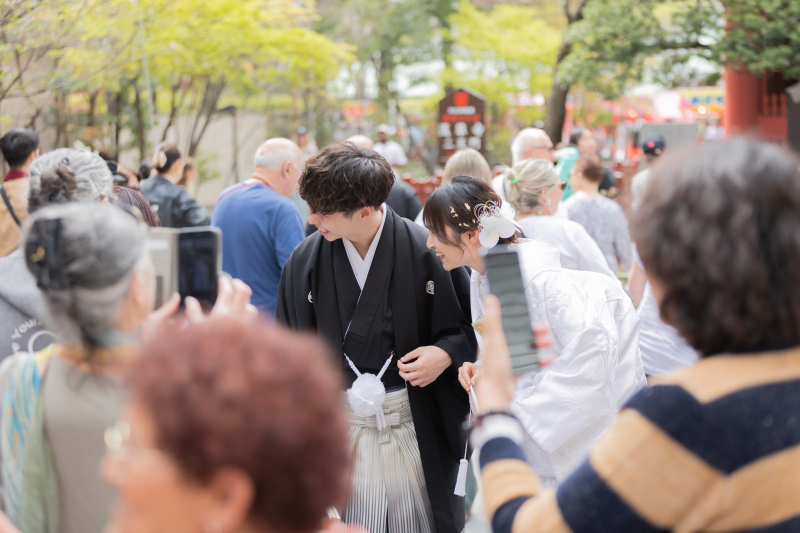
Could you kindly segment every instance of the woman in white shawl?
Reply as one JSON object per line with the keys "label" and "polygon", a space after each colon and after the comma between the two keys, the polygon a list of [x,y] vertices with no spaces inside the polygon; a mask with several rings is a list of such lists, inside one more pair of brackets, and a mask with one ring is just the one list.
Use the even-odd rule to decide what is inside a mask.
{"label": "woman in white shawl", "polygon": [[508,202],[515,211],[519,226],[524,237],[554,245],[560,252],[561,266],[566,269],[596,272],[617,280],[616,276],[609,267],[598,245],[581,225],[568,219],[556,215],[561,199],[564,184],[560,181],[552,163],[541,159],[528,159],[519,162],[512,168],[506,170],[503,175]]}
{"label": "woman in white shawl", "polygon": [[[546,485],[553,485],[563,480],[584,460],[593,444],[611,424],[619,407],[646,383],[638,343],[638,318],[629,298],[615,280],[602,274],[561,269],[558,248],[550,244],[529,240],[520,240],[510,206],[501,206],[499,197],[488,185],[473,177],[459,176],[434,192],[426,204],[425,224],[430,231],[428,246],[435,251],[447,271],[465,265],[472,269],[471,286],[472,317],[481,348],[480,322],[484,312],[483,301],[489,290],[481,248],[491,248],[499,243],[513,245],[519,254],[531,323],[548,325],[553,335],[553,361],[538,372],[521,377],[512,410],[529,433],[525,446],[527,457]],[[480,365],[466,364],[458,371],[462,384],[468,391],[478,376]]]}

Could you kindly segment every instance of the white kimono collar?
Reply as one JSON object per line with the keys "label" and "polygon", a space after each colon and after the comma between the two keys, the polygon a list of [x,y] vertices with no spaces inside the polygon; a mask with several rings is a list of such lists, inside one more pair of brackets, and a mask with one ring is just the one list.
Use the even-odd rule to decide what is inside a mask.
{"label": "white kimono collar", "polygon": [[351,241],[346,238],[342,238],[343,244],[348,258],[359,286],[362,290],[368,276],[378,243],[379,243],[387,214],[386,204],[381,204],[382,216],[381,223],[377,232],[371,243],[366,255],[363,260],[357,251]]}

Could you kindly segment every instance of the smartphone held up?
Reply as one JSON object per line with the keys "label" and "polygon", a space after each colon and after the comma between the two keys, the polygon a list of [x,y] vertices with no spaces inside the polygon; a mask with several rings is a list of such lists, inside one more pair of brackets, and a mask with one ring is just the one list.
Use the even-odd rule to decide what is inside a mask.
{"label": "smartphone held up", "polygon": [[511,358],[513,375],[519,375],[539,369],[539,356],[536,346],[536,340],[530,319],[518,253],[506,245],[498,245],[488,251],[484,257],[489,284],[490,292],[496,296],[500,302],[502,310],[502,325]]}
{"label": "smartphone held up", "polygon": [[210,308],[216,301],[219,291],[218,280],[221,269],[221,231],[216,227],[177,228],[149,228],[148,233],[148,248],[155,267],[156,281],[156,307],[160,307],[176,290],[180,295],[182,308],[187,296],[195,297],[205,309]]}

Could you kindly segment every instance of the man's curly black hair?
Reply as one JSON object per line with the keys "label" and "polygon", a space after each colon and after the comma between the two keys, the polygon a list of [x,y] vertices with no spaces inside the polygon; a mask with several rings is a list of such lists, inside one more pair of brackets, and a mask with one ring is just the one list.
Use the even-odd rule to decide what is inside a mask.
{"label": "man's curly black hair", "polygon": [[341,142],[327,146],[308,160],[299,181],[299,195],[307,202],[311,214],[328,215],[341,212],[350,217],[356,211],[364,207],[379,207],[388,198],[394,184],[395,178],[393,170],[386,160],[374,151],[360,148],[349,142]]}

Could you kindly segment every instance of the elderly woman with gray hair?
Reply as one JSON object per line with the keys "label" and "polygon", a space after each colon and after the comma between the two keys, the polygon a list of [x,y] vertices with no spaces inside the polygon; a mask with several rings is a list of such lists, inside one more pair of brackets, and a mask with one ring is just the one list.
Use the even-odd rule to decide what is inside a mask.
{"label": "elderly woman with gray hair", "polygon": [[517,162],[514,167],[506,170],[502,176],[507,200],[516,212],[516,218],[524,237],[554,245],[559,249],[562,268],[600,273],[617,280],[616,276],[608,266],[600,249],[582,225],[555,215],[562,197],[563,184],[550,161],[539,159],[527,159]]}
{"label": "elderly woman with gray hair", "polygon": [[[112,175],[105,162],[99,155],[86,151],[63,148],[44,153],[33,162],[29,170],[28,210],[31,214],[41,207],[54,203],[104,201],[113,197],[113,182]],[[21,248],[0,259],[0,358],[19,352],[35,352],[52,343],[54,339],[53,335],[43,328],[44,307],[38,290],[27,268]]]}
{"label": "elderly woman with gray hair", "polygon": [[[0,368],[0,388],[3,394],[0,409],[0,444],[6,513],[26,533],[46,532],[79,533],[101,532],[108,519],[114,493],[99,480],[97,469],[104,452],[102,431],[119,417],[124,398],[120,377],[138,335],[147,332],[149,323],[172,319],[180,303],[177,297],[153,314],[154,271],[146,250],[144,232],[130,212],[99,202],[74,202],[75,191],[89,191],[95,184],[85,182],[85,173],[77,174],[69,167],[60,164],[42,176],[40,186],[32,186],[31,205],[59,204],[36,210],[25,226],[23,258],[45,302],[45,322],[60,342],[33,353],[20,353],[5,360]],[[242,283],[221,279],[218,303],[212,312],[254,317],[256,312],[249,304],[250,290]],[[187,298],[186,309],[189,320],[203,320],[198,302]]]}

